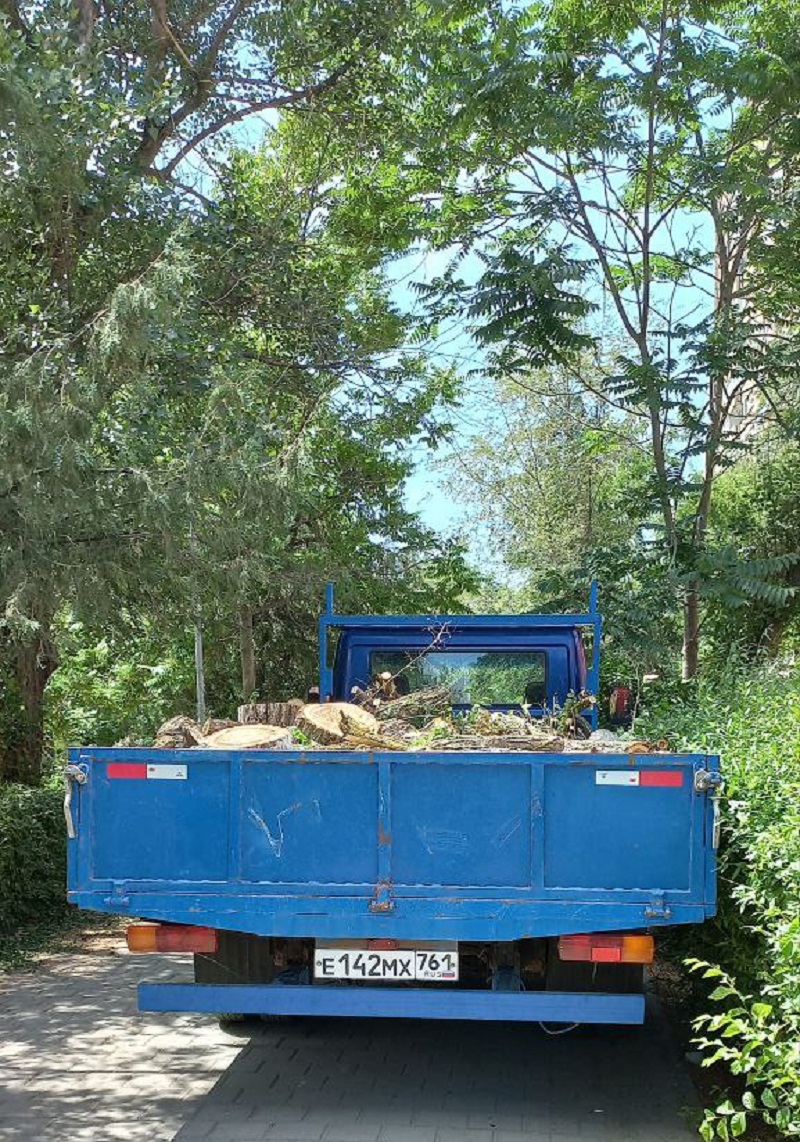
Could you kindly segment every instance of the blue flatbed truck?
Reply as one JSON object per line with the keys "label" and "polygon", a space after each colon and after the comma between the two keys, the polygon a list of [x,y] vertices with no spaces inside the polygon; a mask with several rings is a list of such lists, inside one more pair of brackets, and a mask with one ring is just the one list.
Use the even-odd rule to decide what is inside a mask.
{"label": "blue flatbed truck", "polygon": [[[653,959],[653,934],[666,925],[699,923],[714,913],[719,759],[707,755],[570,752],[385,752],[300,748],[285,750],[172,750],[86,747],[72,750],[67,775],[68,899],[82,908],[146,919],[127,930],[131,950],[194,952],[195,982],[139,985],[139,1009],[275,1015],[365,1016],[631,1024],[644,1021],[643,967]],[[320,621],[320,701],[343,700],[385,670],[411,688],[451,679],[455,707],[548,710],[575,692],[597,692],[601,624],[594,585],[586,614],[502,616],[347,616],[334,614],[332,590]],[[329,634],[339,632],[333,663],[329,664]],[[593,632],[588,663],[581,632]]]}

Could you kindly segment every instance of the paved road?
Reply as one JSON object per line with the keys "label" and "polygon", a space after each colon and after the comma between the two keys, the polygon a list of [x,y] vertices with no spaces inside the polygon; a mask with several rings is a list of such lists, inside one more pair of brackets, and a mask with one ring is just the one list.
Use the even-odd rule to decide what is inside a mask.
{"label": "paved road", "polygon": [[205,1016],[140,1015],[135,1012],[135,984],[140,979],[189,978],[187,959],[76,954],[51,958],[36,973],[7,977],[0,985],[0,1140],[43,1142],[200,1142],[649,1142],[687,1142],[696,1136],[685,1122],[694,1091],[659,1020],[634,1031],[584,1030],[558,1037],[546,1037],[537,1026],[373,1021],[302,1020],[287,1025],[247,1024],[231,1035]]}

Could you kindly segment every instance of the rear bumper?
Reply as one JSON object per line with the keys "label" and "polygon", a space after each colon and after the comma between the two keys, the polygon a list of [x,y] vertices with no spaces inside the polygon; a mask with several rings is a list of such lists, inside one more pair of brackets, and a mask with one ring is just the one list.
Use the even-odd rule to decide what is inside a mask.
{"label": "rear bumper", "polygon": [[322,1016],[448,1019],[499,1021],[609,1024],[643,1024],[645,1015],[644,995],[556,992],[535,992],[519,993],[433,989],[412,989],[301,985],[275,985],[141,984],[138,989],[139,1009],[143,1011],[226,1013]]}

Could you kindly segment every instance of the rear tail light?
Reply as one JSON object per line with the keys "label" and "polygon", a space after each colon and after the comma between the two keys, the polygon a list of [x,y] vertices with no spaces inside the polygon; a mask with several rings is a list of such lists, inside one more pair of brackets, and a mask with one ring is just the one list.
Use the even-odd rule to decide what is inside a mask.
{"label": "rear tail light", "polygon": [[647,964],[652,963],[654,956],[654,941],[652,936],[646,935],[614,934],[581,934],[560,937],[558,943],[559,958],[563,961],[586,961],[596,963],[628,963]]}
{"label": "rear tail light", "polygon": [[126,933],[128,949],[133,953],[164,952],[181,952],[216,953],[218,946],[218,934],[215,929],[207,927],[150,923],[140,923],[129,926]]}

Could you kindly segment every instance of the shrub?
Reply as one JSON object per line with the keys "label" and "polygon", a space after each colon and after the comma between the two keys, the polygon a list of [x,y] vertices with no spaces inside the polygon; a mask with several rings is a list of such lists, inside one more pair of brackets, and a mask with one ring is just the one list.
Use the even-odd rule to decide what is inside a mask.
{"label": "shrub", "polygon": [[637,723],[637,731],[668,738],[675,748],[720,753],[726,782],[723,804],[723,831],[719,859],[720,914],[701,933],[686,931],[683,945],[704,959],[691,965],[714,985],[707,995],[709,1010],[698,1017],[696,1028],[707,1065],[723,1062],[744,1084],[743,1096],[707,1112],[701,1131],[705,1139],[737,1137],[746,1130],[749,1116],[758,1115],[789,1137],[800,1134],[800,668],[771,666],[754,669],[734,666],[716,678],[704,680],[671,697],[665,697]]}
{"label": "shrub", "polygon": [[66,910],[65,892],[66,870],[66,835],[62,804],[64,795],[57,788],[33,788],[15,785],[0,786],[0,938],[8,937],[29,924],[39,922]]}
{"label": "shrub", "polygon": [[158,725],[172,715],[192,709],[194,671],[192,649],[177,645],[162,652],[144,643],[122,646],[110,638],[92,639],[79,623],[64,621],[61,633],[61,665],[49,682],[46,693],[46,728],[55,762],[64,762],[68,746],[80,744],[111,745],[119,738],[129,737],[136,742],[150,742]]}

